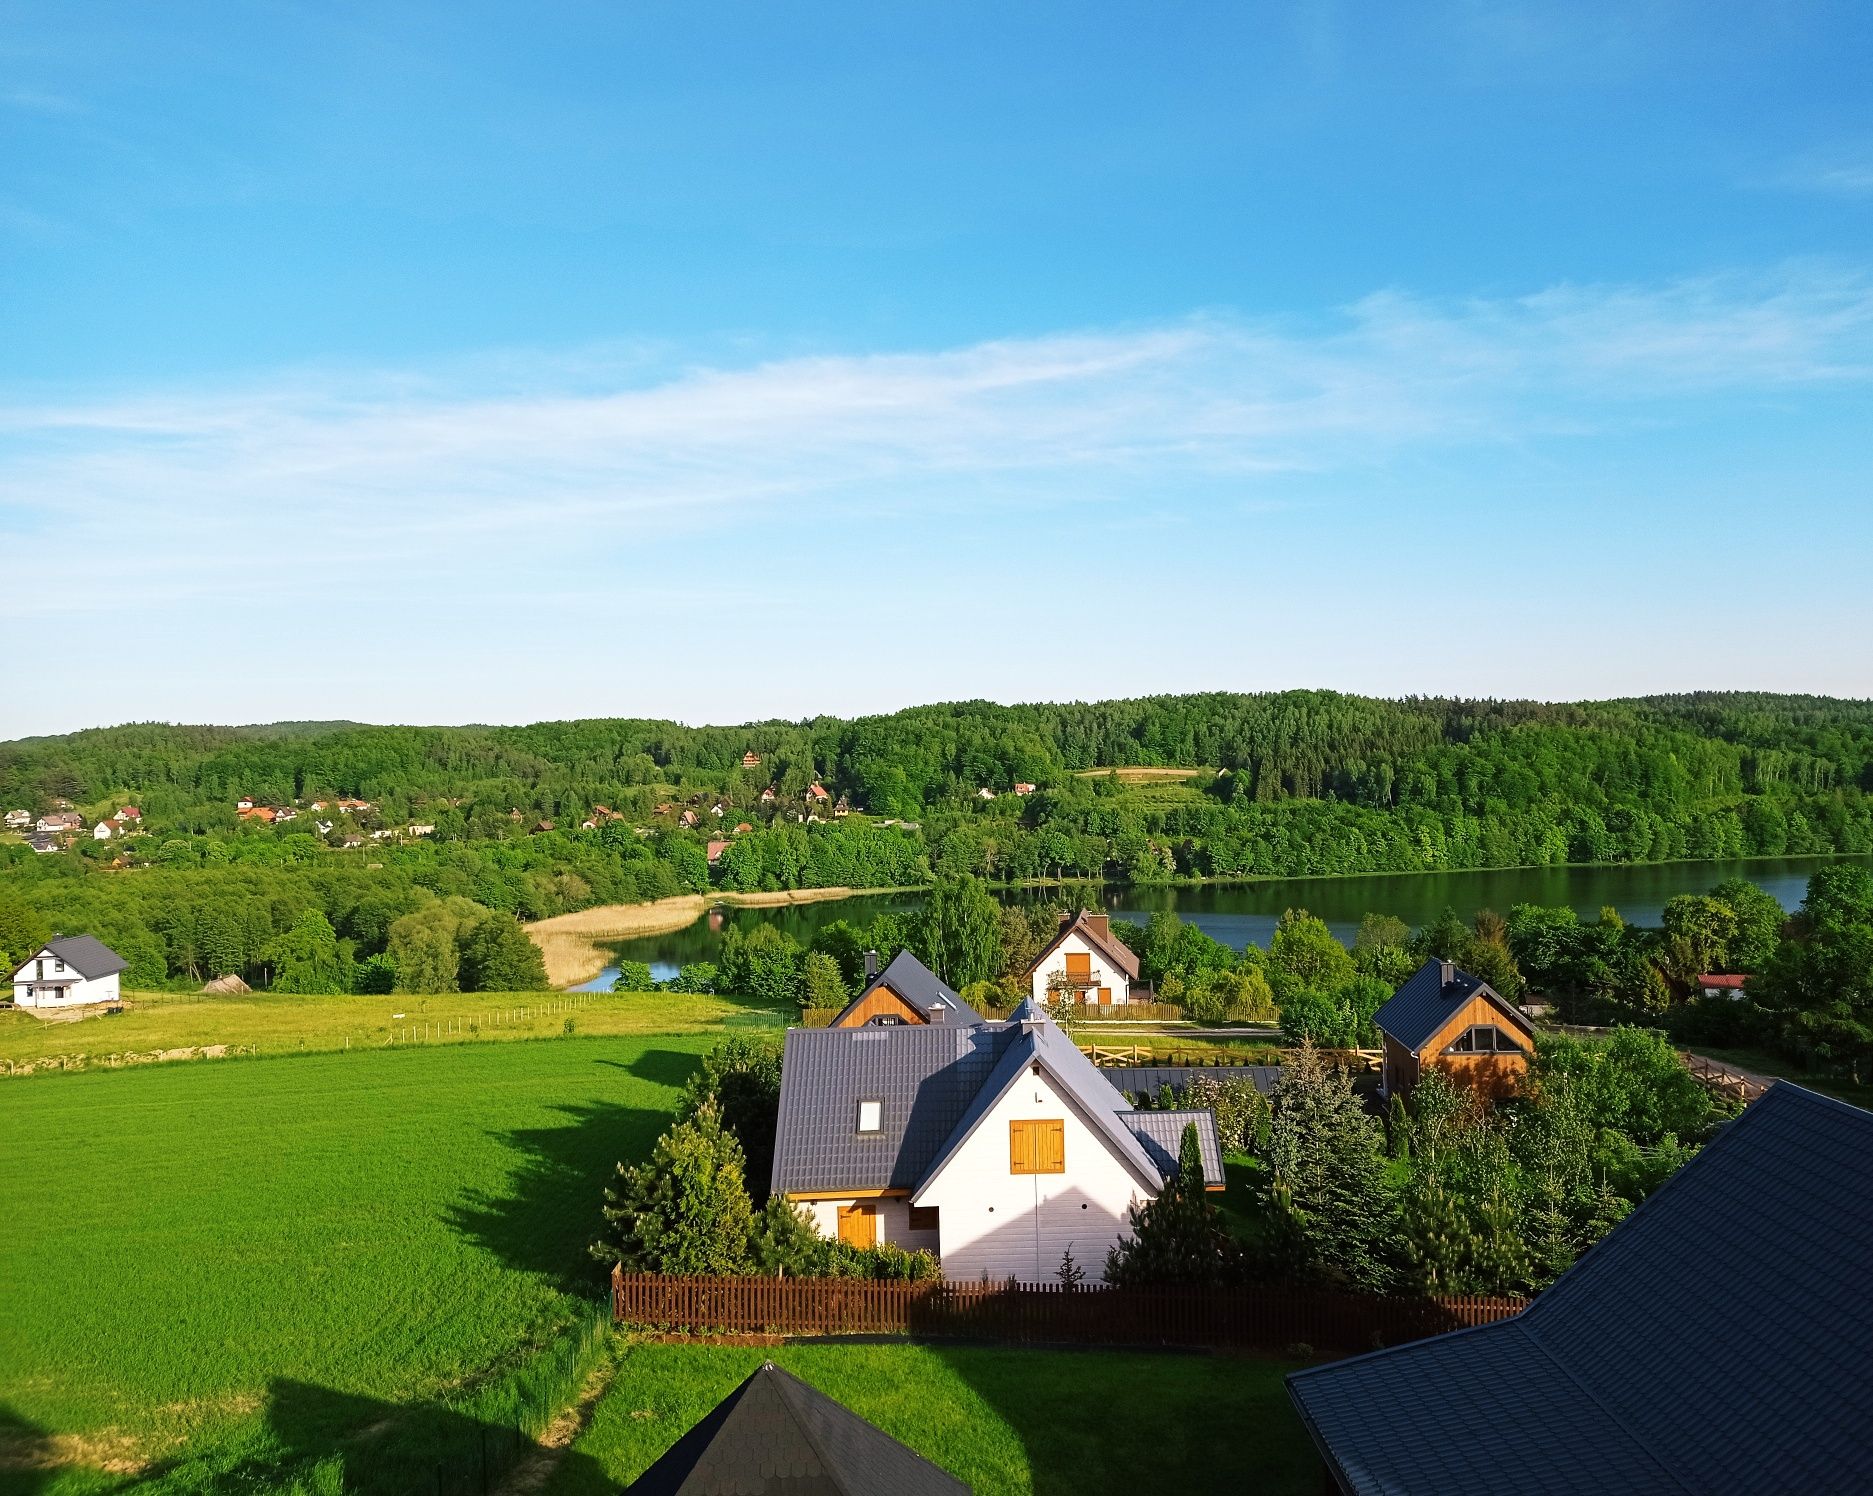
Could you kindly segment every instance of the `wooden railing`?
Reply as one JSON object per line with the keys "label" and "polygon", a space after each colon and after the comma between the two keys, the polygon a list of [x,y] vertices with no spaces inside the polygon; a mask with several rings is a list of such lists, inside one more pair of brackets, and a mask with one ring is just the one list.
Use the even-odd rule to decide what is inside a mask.
{"label": "wooden railing", "polygon": [[1029,1285],[747,1277],[687,1278],[632,1274],[613,1269],[613,1315],[620,1325],[676,1334],[813,1336],[900,1335],[921,1338],[963,1338],[1017,1343],[1216,1347],[1355,1353],[1512,1317],[1524,1303],[1510,1298],[1406,1298],[1309,1291],[1287,1287],[1122,1289]]}
{"label": "wooden railing", "polygon": [[1758,1079],[1732,1070],[1720,1063],[1690,1052],[1681,1052],[1680,1056],[1690,1073],[1704,1084],[1707,1089],[1724,1098],[1749,1103],[1759,1098],[1768,1088]]}

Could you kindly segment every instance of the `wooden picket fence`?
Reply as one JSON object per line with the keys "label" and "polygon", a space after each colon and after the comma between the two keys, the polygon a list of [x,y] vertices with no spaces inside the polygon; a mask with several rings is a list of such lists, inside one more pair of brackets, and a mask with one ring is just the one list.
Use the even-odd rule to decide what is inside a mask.
{"label": "wooden picket fence", "polygon": [[1522,1299],[1389,1297],[1268,1287],[1215,1289],[1081,1287],[1070,1290],[1059,1285],[876,1282],[864,1280],[748,1277],[673,1277],[613,1270],[613,1317],[621,1325],[674,1334],[820,1337],[870,1335],[971,1339],[1026,1344],[1211,1347],[1284,1351],[1303,1344],[1316,1352],[1355,1353],[1511,1317],[1523,1307]]}

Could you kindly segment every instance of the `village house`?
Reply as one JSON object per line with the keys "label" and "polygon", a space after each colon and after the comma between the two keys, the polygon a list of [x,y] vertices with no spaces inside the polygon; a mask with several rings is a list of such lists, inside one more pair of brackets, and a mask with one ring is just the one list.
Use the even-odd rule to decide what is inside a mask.
{"label": "village house", "polygon": [[970,1496],[971,1488],[821,1392],[767,1361],[753,1372],[657,1459],[624,1493],[629,1496],[829,1496]]}
{"label": "village house", "polygon": [[1139,958],[1111,933],[1109,916],[1081,910],[1064,918],[1056,935],[1035,958],[1026,973],[1030,992],[1036,1002],[1046,1003],[1063,993],[1092,1006],[1127,1005],[1132,999],[1132,985],[1139,979]]}
{"label": "village house", "polygon": [[10,830],[23,830],[33,825],[34,818],[31,812],[25,809],[14,809],[5,813],[5,827]]}
{"label": "village house", "polygon": [[805,795],[808,801],[817,804],[824,804],[830,802],[832,798],[829,792],[817,781],[808,786]]}
{"label": "village house", "polygon": [[736,835],[746,834],[752,832],[754,828],[752,824],[744,821],[737,824],[734,830]]}
{"label": "village house", "polygon": [[314,800],[309,804],[309,809],[315,813],[324,811],[327,807],[327,803],[323,800]]}
{"label": "village house", "polygon": [[1746,996],[1747,975],[1738,974],[1704,973],[1697,976],[1696,981],[1701,996],[1708,999],[1726,999],[1739,1000]]}
{"label": "village house", "polygon": [[988,787],[981,787],[976,793],[977,798],[985,801],[996,799],[996,792]]}
{"label": "village house", "polygon": [[40,817],[36,825],[37,831],[43,834],[58,835],[79,831],[84,824],[83,817],[74,811],[56,811],[48,815]]}
{"label": "village house", "polygon": [[236,812],[241,819],[255,820],[268,824],[275,822],[277,812],[272,807],[253,805],[249,805]]}
{"label": "village house", "polygon": [[356,814],[369,811],[373,809],[372,803],[362,799],[341,797],[337,802],[337,807],[340,812]]}
{"label": "village house", "polygon": [[297,818],[298,811],[291,806],[284,806],[276,809],[274,813],[274,820],[281,822],[291,821]]}
{"label": "village house", "polygon": [[1512,1093],[1527,1068],[1534,1041],[1533,1025],[1523,1013],[1480,978],[1459,970],[1451,962],[1428,960],[1374,1014],[1383,1042],[1382,1095],[1408,1097],[1426,1068],[1440,1069],[1455,1081],[1493,1098]]}
{"label": "village house", "polygon": [[749,770],[759,767],[762,761],[761,756],[751,749],[743,753],[741,760],[741,765],[744,770]]}
{"label": "village house", "polygon": [[770,785],[762,789],[758,798],[762,804],[772,804],[777,797],[774,787]]}
{"label": "village house", "polygon": [[1328,1489],[1364,1496],[1476,1496],[1513,1491],[1575,1496],[1741,1492],[1845,1493],[1866,1491],[1873,1453],[1873,1318],[1864,1310],[1866,1268],[1873,1254],[1873,1114],[1782,1081],[1775,1084],[1517,1316],[1290,1374],[1289,1394],[1327,1466]]}
{"label": "village house", "polygon": [[859,992],[832,1021],[831,1027],[852,1027],[942,1023],[969,1025],[984,1021],[958,994],[908,950],[902,950],[880,973],[877,951],[865,952],[865,983]]}
{"label": "village house", "polygon": [[730,845],[729,841],[721,839],[714,839],[706,842],[706,859],[709,865],[713,866],[718,864],[722,855]]}
{"label": "village house", "polygon": [[687,828],[695,828],[699,823],[699,818],[693,809],[685,809],[678,818],[681,825]]}
{"label": "village house", "polygon": [[28,838],[28,845],[35,854],[45,854],[54,853],[59,850],[59,844],[53,836],[42,833],[37,833]]}
{"label": "village house", "polygon": [[315,827],[320,835],[328,835],[332,832],[334,823],[326,820],[315,820]]}
{"label": "village house", "polygon": [[114,829],[111,823],[107,821],[101,821],[96,823],[92,830],[93,839],[97,841],[107,841],[114,835]]}
{"label": "village house", "polygon": [[13,1002],[21,1008],[48,1008],[120,1003],[119,976],[127,964],[118,954],[90,935],[55,937],[12,971]]}
{"label": "village house", "polygon": [[880,1242],[935,1252],[950,1280],[1052,1282],[1067,1252],[1099,1281],[1108,1249],[1129,1231],[1129,1210],[1155,1197],[1174,1172],[1185,1125],[1196,1127],[1208,1188],[1223,1188],[1221,1160],[1213,1116],[1206,1111],[1136,1111],[1031,999],[1004,1022],[949,1022],[790,1030],[786,1035],[772,1189],[803,1206],[818,1231],[862,1248]]}
{"label": "village house", "polygon": [[142,815],[140,808],[133,806],[125,806],[118,809],[113,816],[113,820],[121,825],[129,825],[140,822]]}
{"label": "village house", "polygon": [[1013,792],[1018,796],[1024,797],[1035,792],[1036,787],[1033,783],[1017,782],[1013,788]]}
{"label": "village house", "polygon": [[255,800],[250,796],[244,794],[237,798],[236,805],[237,811],[248,811],[255,808]]}

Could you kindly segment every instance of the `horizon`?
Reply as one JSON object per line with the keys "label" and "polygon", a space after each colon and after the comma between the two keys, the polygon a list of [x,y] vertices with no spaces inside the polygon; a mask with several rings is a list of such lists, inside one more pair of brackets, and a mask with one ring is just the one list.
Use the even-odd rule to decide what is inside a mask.
{"label": "horizon", "polygon": [[804,18],[738,4],[682,14],[562,3],[515,23],[426,4],[173,18],[118,4],[17,18],[0,123],[16,172],[0,196],[0,543],[16,561],[0,607],[16,687],[0,705],[0,739],[87,730],[101,715],[184,724],[325,720],[504,725],[616,715],[718,725],[871,715],[939,701],[1107,700],[1225,689],[1578,702],[1680,692],[1685,678],[1855,700],[1873,697],[1873,504],[1873,92],[1873,29],[1859,6],[1440,5],[1377,16],[1328,1],[1294,10],[1079,8],[852,9]]}
{"label": "horizon", "polygon": [[1602,706],[1686,699],[1750,697],[1873,706],[1873,698],[1747,688],[1698,688],[1620,697],[1545,698],[1529,696],[1459,696],[1418,693],[1386,697],[1316,685],[1267,691],[1208,690],[1148,693],[1124,697],[1050,698],[1004,701],[983,697],[914,701],[873,711],[854,713],[816,712],[797,717],[775,716],[738,720],[688,720],[674,717],[611,713],[512,720],[400,721],[351,718],[295,718],[242,722],[195,721],[154,718],[95,723],[58,732],[36,733],[0,740],[0,745],[144,727],[240,732],[290,728],[329,730],[404,729],[423,731],[453,731],[518,729],[585,722],[640,722],[700,731],[777,726],[799,728],[821,718],[842,721],[892,716],[911,711],[977,705],[1013,710],[1052,707],[1114,705],[1147,700],[1211,695],[1266,696],[1293,694],[1331,695],[1398,705],[1445,703],[1463,705]]}

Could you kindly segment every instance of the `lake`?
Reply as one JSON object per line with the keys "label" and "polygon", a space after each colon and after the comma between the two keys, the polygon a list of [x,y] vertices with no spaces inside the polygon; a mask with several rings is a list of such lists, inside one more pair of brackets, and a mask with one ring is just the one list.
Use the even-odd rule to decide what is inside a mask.
{"label": "lake", "polygon": [[[1578,866],[1267,880],[1248,883],[1158,887],[1076,886],[1070,893],[1094,895],[1113,916],[1143,922],[1155,910],[1168,909],[1231,947],[1266,946],[1282,911],[1299,906],[1321,917],[1348,944],[1366,912],[1394,915],[1416,928],[1450,907],[1467,919],[1479,908],[1493,908],[1505,914],[1513,904],[1569,905],[1589,919],[1611,904],[1632,924],[1657,925],[1664,903],[1677,894],[1703,892],[1726,878],[1739,875],[1759,884],[1791,910],[1803,899],[1808,875],[1832,858],[1783,858],[1725,862]],[[922,894],[859,895],[845,900],[757,909],[714,909],[684,930],[617,944],[620,958],[647,961],[658,980],[671,978],[682,963],[713,959],[725,928],[774,922],[805,945],[821,927],[839,919],[866,924],[880,912],[916,909]],[[1005,900],[1040,902],[1059,900],[1069,892],[1061,889],[1022,889],[1003,894]],[[607,990],[617,973],[610,967],[581,990]]]}

